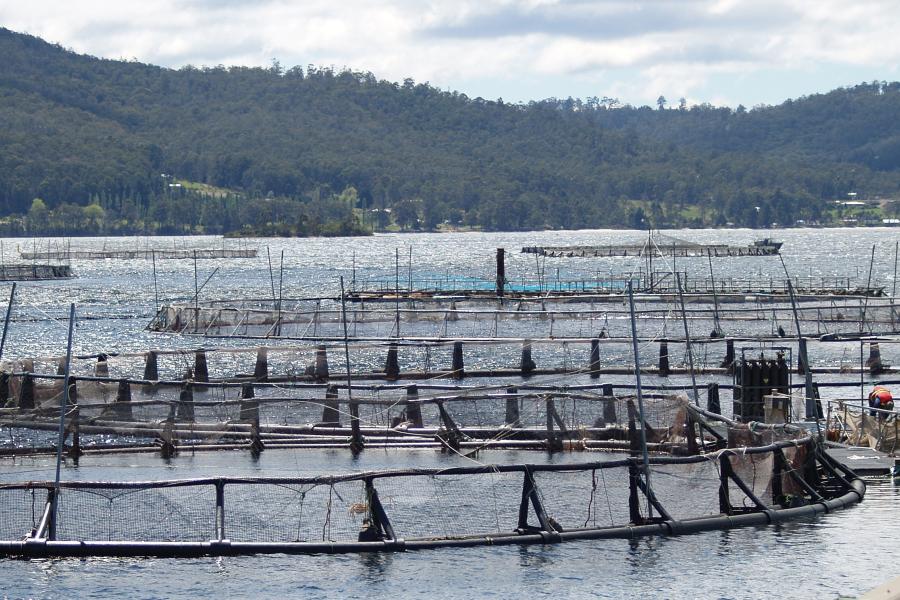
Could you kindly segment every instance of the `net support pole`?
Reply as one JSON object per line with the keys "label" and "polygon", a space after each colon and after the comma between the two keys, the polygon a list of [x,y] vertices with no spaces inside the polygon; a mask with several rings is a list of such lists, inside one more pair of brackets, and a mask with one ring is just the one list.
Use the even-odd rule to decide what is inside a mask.
{"label": "net support pole", "polygon": [[[636,324],[632,282],[628,281],[628,289],[629,309],[632,334],[632,343],[634,359],[634,368],[636,383],[638,404],[638,408],[640,423],[640,438],[643,461],[643,469],[648,491],[651,489],[650,484],[649,453],[648,455],[645,426],[645,415],[643,405],[643,396],[642,392],[638,342]],[[648,495],[648,517],[652,518],[652,506]]]}
{"label": "net support pole", "polygon": [[[814,393],[813,383],[811,370],[807,353],[806,344],[798,344],[799,359],[804,366],[805,392],[805,406],[806,418],[813,418],[816,423],[818,433],[821,435],[819,424],[819,416]],[[802,333],[800,329],[800,324],[793,287],[789,277],[787,283],[788,289],[790,296],[792,308],[798,340],[802,340]]]}
{"label": "net support pole", "polygon": [[896,331],[896,312],[895,307],[897,276],[898,258],[900,254],[900,241],[895,243],[895,252],[893,270],[891,301],[890,300],[891,308],[891,313],[892,331]]}
{"label": "net support pole", "polygon": [[341,306],[346,369],[348,402],[351,419],[351,452],[356,455],[363,450],[364,444],[360,431],[359,414],[359,407],[354,401],[352,395],[352,381],[347,322],[346,315],[346,299],[343,275],[340,277],[341,299]]}
{"label": "net support pole", "polygon": [[714,304],[714,333],[718,334],[721,333],[718,302],[713,267],[711,259],[711,254],[707,253],[708,263],[709,264],[710,280]]}
{"label": "net support pole", "polygon": [[223,481],[220,480],[215,483],[216,495],[216,540],[222,543],[225,539],[225,498],[224,489],[225,485]]}
{"label": "net support pole", "polygon": [[505,248],[496,248],[496,291],[498,298],[502,299],[504,295],[505,283],[506,278],[505,273]]}
{"label": "net support pole", "polygon": [[158,285],[156,263],[155,250],[151,250],[152,268],[154,287],[155,309],[158,314],[160,307],[159,302]]}
{"label": "net support pole", "polygon": [[680,275],[675,272],[676,281],[682,314],[682,321],[684,326],[686,350],[688,356],[690,373],[692,384],[692,390],[695,405],[699,407],[699,397],[696,379],[693,357],[692,347],[689,332],[682,286]]}
{"label": "net support pole", "polygon": [[0,360],[2,358],[10,320],[17,285],[14,281],[12,285],[3,327],[2,336],[0,339]]}
{"label": "net support pole", "polygon": [[[395,297],[395,316],[394,333],[395,337],[400,337],[400,302],[399,279],[399,248],[395,248],[395,291],[394,289]],[[343,300],[343,292],[342,294],[342,302]]]}
{"label": "net support pole", "polygon": [[53,500],[48,537],[51,541],[56,539],[56,532],[62,456],[65,432],[65,413],[69,398],[70,371],[75,314],[75,305],[73,302],[70,306],[66,358],[65,369],[63,383],[63,394],[61,395],[57,450],[56,457],[56,466],[53,493]]}
{"label": "net support pole", "polygon": [[865,332],[867,317],[867,306],[871,287],[872,273],[874,265],[875,251],[876,247],[873,243],[868,273],[867,282],[861,314],[860,327],[860,334]]}
{"label": "net support pole", "polygon": [[197,253],[195,249],[193,253],[194,281],[195,287],[194,301],[195,307],[194,333],[197,333],[199,328],[199,289],[198,274]]}

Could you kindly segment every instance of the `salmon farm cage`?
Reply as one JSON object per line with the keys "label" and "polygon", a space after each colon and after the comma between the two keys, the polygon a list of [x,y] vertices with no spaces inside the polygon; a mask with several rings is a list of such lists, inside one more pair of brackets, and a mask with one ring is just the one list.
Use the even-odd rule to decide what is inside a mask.
{"label": "salmon farm cage", "polygon": [[181,557],[276,553],[298,554],[408,551],[432,548],[555,543],[577,540],[670,536],[776,523],[828,513],[862,501],[866,486],[852,472],[829,457],[815,438],[787,428],[777,429],[759,425],[742,429],[746,439],[775,439],[767,444],[729,448],[692,456],[639,456],[637,452],[607,460],[569,464],[498,464],[473,467],[419,468],[293,478],[218,478],[125,482],[49,481],[0,484],[0,556],[22,558],[68,556],[142,556]]}

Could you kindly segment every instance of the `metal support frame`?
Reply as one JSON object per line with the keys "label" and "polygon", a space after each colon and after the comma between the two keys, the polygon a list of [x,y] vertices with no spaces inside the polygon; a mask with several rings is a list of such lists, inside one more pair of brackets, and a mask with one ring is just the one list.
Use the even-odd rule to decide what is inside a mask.
{"label": "metal support frame", "polygon": [[[524,473],[521,500],[518,515],[518,522],[516,531],[520,533],[531,533],[537,531],[552,533],[556,533],[557,530],[550,521],[539,495],[531,467],[526,467]],[[529,508],[530,503],[539,522],[539,528],[528,524]]]}

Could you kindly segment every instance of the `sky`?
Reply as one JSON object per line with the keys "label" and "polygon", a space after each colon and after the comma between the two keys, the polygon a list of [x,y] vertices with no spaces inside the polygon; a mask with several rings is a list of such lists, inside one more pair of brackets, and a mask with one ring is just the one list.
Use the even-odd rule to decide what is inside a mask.
{"label": "sky", "polygon": [[32,34],[80,53],[145,62],[168,67],[231,65],[270,66],[275,58],[284,67],[313,65],[373,72],[377,78],[400,82],[406,78],[473,96],[519,103],[553,97],[610,97],[634,105],[654,105],[661,94],[673,105],[682,97],[690,103],[753,107],[864,82],[900,79],[900,7],[895,0],[680,0],[151,0],[0,0],[0,26]]}

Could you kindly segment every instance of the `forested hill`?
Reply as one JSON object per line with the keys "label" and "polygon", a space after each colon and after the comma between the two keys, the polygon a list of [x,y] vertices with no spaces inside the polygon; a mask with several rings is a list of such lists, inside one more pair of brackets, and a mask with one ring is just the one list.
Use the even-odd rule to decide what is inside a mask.
{"label": "forested hill", "polygon": [[655,108],[619,106],[608,99],[548,100],[520,105],[474,98],[406,80],[400,84],[377,80],[373,74],[315,68],[186,67],[178,70],[78,55],[34,37],[0,29],[0,208],[5,233],[226,232],[297,234],[357,233],[374,227],[433,228],[443,224],[500,229],[571,228],[609,226],[761,224],[834,219],[834,201],[854,192],[867,199],[900,197],[900,84],[866,84],[768,107],[733,110],[708,106]]}

